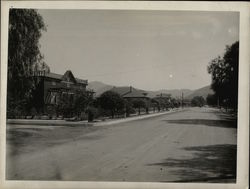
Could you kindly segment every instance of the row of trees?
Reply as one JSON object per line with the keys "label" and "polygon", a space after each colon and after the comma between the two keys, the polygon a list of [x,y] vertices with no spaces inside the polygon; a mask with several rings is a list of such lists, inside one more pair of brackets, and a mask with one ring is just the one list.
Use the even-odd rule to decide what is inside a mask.
{"label": "row of trees", "polygon": [[212,78],[212,82],[211,87],[214,91],[215,92],[214,96],[208,96],[207,101],[212,104],[216,104],[216,103],[220,106],[229,107],[227,108],[232,108],[235,110],[237,109],[238,99],[238,82],[239,60],[239,43],[238,41],[236,42],[230,46],[226,46],[225,52],[223,57],[218,56],[218,57],[212,60],[209,64],[208,69],[208,73],[211,74]]}
{"label": "row of trees", "polygon": [[131,115],[136,113],[140,115],[142,111],[149,114],[149,110],[156,111],[166,110],[169,108],[179,107],[181,105],[174,99],[169,100],[157,99],[140,99],[142,98],[134,99],[125,99],[115,92],[111,91],[105,91],[100,97],[96,98],[92,98],[92,96],[87,93],[83,93],[79,95],[75,98],[74,102],[71,102],[65,99],[60,101],[57,105],[54,105],[56,115],[62,115],[65,117],[80,117],[87,114],[88,118],[91,122],[94,118],[106,116],[109,116],[113,118],[116,116],[125,116],[127,117]]}

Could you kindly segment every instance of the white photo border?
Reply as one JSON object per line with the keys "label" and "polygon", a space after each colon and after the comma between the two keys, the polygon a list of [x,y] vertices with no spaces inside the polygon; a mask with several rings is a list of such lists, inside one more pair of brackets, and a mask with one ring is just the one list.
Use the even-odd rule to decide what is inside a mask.
{"label": "white photo border", "polygon": [[[250,4],[246,2],[189,2],[185,1],[181,2],[165,1],[2,1],[1,4],[1,82],[0,105],[1,109],[0,116],[0,126],[0,188],[63,188],[61,189],[68,188],[169,188],[174,189],[180,188],[195,189],[206,188],[204,189],[216,188],[239,189],[248,188],[249,168],[249,84],[250,42]],[[6,124],[7,68],[8,32],[8,14],[10,8],[23,8],[46,9],[88,9],[95,10],[99,9],[112,10],[165,10],[194,11],[225,11],[240,12],[240,34],[239,43],[240,47],[239,60],[239,69],[238,118],[237,141],[237,180],[236,184],[194,183],[170,183],[130,182],[107,182],[65,181],[16,181],[6,180],[5,175],[6,155]]]}

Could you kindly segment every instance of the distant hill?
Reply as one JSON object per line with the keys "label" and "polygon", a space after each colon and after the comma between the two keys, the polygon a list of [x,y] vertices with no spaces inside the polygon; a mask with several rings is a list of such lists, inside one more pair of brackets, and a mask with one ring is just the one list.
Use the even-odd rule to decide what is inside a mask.
{"label": "distant hill", "polygon": [[186,96],[186,99],[191,99],[196,96],[202,96],[205,100],[208,94],[214,94],[214,91],[210,88],[210,84],[209,86],[206,86],[196,90],[191,93],[190,95]]}
{"label": "distant hill", "polygon": [[154,97],[159,94],[163,93],[167,94],[171,94],[172,97],[177,98],[181,98],[182,94],[182,92],[184,97],[190,95],[192,92],[193,94],[193,91],[188,89],[171,89],[173,90],[161,89],[163,90],[153,91],[146,91],[148,92],[148,96],[152,98],[153,97]]}
{"label": "distant hill", "polygon": [[113,86],[105,84],[101,82],[97,81],[91,81],[93,82],[89,82],[87,88],[87,89],[91,89],[94,90],[96,96],[98,96],[102,94],[104,92],[109,90],[113,88]]}
{"label": "distant hill", "polygon": [[[212,88],[211,90],[209,85],[205,87],[196,90],[184,89],[173,89],[171,90],[165,89],[154,91],[145,91],[149,94],[147,96],[151,98],[155,97],[155,96],[160,94],[163,93],[167,94],[171,94],[172,97],[177,98],[181,98],[182,92],[185,99],[191,99],[195,96],[203,96],[206,100],[207,95],[209,94],[213,94]],[[104,92],[109,90],[116,86],[109,85],[98,81],[92,81],[91,83],[90,81],[87,87],[89,89],[91,89],[95,91],[95,95],[98,96],[99,96]],[[120,89],[122,88],[126,88],[127,91],[129,87],[130,86],[122,86],[124,87],[119,87]],[[133,90],[144,91],[141,89],[133,88]]]}
{"label": "distant hill", "polygon": [[[95,96],[99,96],[104,92],[109,90],[114,89],[114,91],[116,91],[116,89],[119,94],[123,94],[129,91],[130,90],[130,86],[114,86],[110,85],[97,81],[92,81],[91,83],[90,81],[87,87],[87,89],[89,89],[94,90],[95,94]],[[132,87],[132,90],[135,91],[142,93],[143,92],[148,92],[146,91]]]}

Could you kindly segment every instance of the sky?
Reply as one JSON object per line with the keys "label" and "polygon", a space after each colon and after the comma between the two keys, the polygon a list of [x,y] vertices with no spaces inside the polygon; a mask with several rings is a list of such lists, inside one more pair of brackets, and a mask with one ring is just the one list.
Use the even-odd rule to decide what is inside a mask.
{"label": "sky", "polygon": [[60,74],[64,74],[66,70],[71,70],[75,77],[92,81],[100,81],[104,83],[116,86],[131,86],[146,90],[175,89],[197,89],[205,86],[211,84],[211,77],[207,71],[207,65],[211,60],[219,55],[223,55],[226,45],[230,45],[239,39],[239,14],[234,12],[180,11],[156,11],[134,10],[51,10],[39,10],[47,27],[47,31],[42,33],[40,41],[41,51],[44,56],[44,61],[50,68],[51,72]]}

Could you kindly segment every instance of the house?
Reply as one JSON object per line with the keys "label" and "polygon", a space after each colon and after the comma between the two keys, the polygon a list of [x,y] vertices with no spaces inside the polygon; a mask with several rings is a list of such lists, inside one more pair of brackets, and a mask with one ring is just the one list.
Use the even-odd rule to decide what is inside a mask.
{"label": "house", "polygon": [[170,103],[171,99],[171,94],[161,93],[159,94],[157,94],[153,99],[158,101],[162,101]]}
{"label": "house", "polygon": [[148,100],[149,98],[146,91],[136,89],[131,86],[129,87],[114,87],[110,90],[113,91],[121,95],[124,99],[131,100],[140,99],[144,100]]}
{"label": "house", "polygon": [[[110,90],[117,93],[129,102],[132,103],[134,108],[138,109],[138,113],[140,114],[141,112],[141,108],[143,108],[147,114],[149,109],[150,103],[150,99],[147,95],[147,92],[142,90],[136,89],[131,86],[129,87],[114,87]],[[135,113],[135,112],[128,108],[126,111],[126,116],[129,116],[130,113]]]}
{"label": "house", "polygon": [[37,111],[40,112],[45,113],[48,107],[52,107],[56,105],[63,99],[63,100],[68,99],[69,103],[73,101],[78,94],[83,93],[88,93],[93,94],[92,91],[87,91],[86,88],[87,84],[88,86],[88,81],[82,79],[76,78],[70,70],[68,70],[62,75],[54,73],[43,71],[35,71],[33,74],[36,84],[36,88],[34,92],[34,103],[33,103]]}
{"label": "house", "polygon": [[159,94],[157,94],[154,98],[153,96],[152,100],[155,108],[156,105],[159,112],[162,108],[163,110],[166,109],[166,110],[170,107],[171,101],[171,94],[161,93]]}

